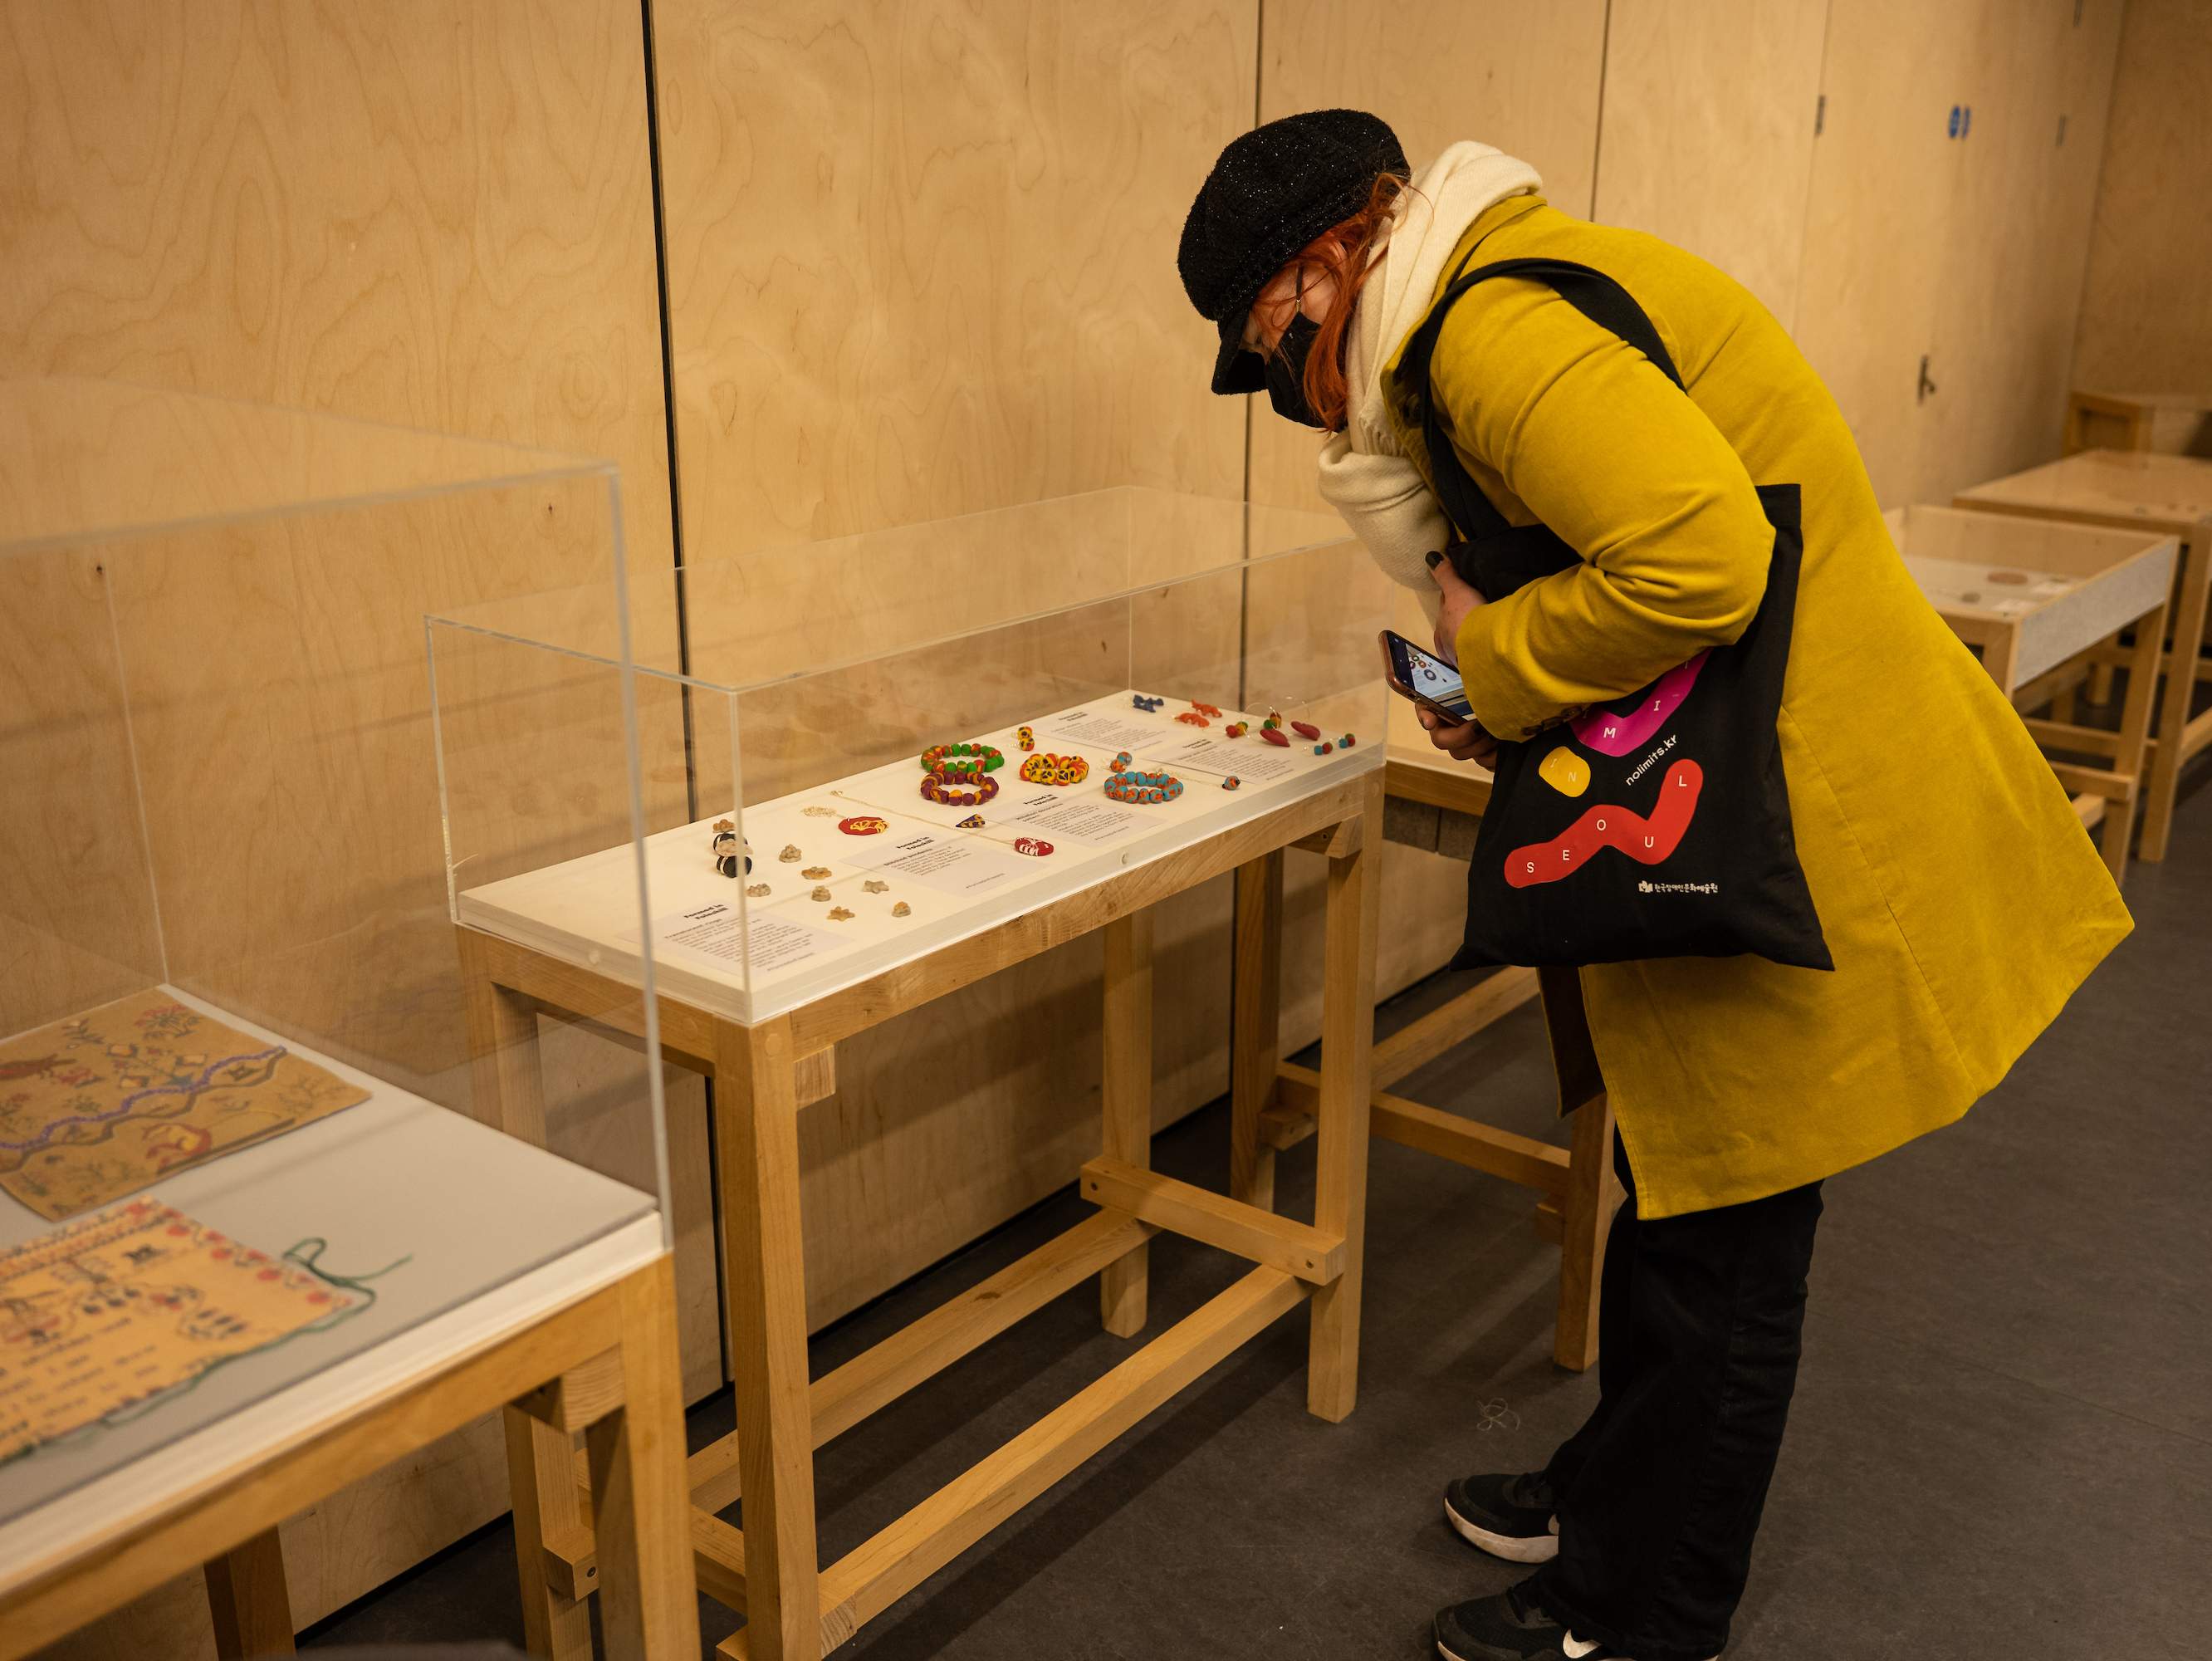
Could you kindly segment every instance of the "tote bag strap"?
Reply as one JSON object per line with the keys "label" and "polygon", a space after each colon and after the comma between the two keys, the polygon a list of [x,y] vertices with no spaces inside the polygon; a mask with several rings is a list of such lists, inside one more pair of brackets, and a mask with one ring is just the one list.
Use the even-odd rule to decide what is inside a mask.
{"label": "tote bag strap", "polygon": [[1452,522],[1469,542],[1499,534],[1512,528],[1466,471],[1441,428],[1430,379],[1433,356],[1444,318],[1459,298],[1475,284],[1496,277],[1514,277],[1546,283],[1589,319],[1644,353],[1680,390],[1682,380],[1650,319],[1627,291],[1607,274],[1574,262],[1526,258],[1493,263],[1455,277],[1407,341],[1401,362],[1401,378],[1419,405],[1435,492]]}

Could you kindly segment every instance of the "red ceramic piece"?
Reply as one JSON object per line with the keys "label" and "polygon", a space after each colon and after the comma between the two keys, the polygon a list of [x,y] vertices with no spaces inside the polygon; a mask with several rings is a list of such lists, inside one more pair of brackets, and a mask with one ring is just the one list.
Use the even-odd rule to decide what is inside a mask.
{"label": "red ceramic piece", "polygon": [[1290,723],[1292,730],[1310,740],[1317,740],[1320,737],[1320,730],[1318,727],[1308,722],[1294,721]]}
{"label": "red ceramic piece", "polygon": [[1278,728],[1264,727],[1260,730],[1260,735],[1268,742],[1282,747],[1289,747],[1289,740]]}
{"label": "red ceramic piece", "polygon": [[1054,847],[1050,843],[1028,837],[1020,837],[1014,843],[1015,850],[1020,854],[1041,857],[1053,854]]}

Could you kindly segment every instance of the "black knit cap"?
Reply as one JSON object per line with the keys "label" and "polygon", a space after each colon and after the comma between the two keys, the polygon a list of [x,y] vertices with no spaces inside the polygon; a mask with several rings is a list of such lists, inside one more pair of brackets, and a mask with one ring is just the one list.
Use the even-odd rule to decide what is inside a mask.
{"label": "black knit cap", "polygon": [[1265,388],[1262,359],[1241,349],[1246,315],[1261,288],[1302,246],[1364,207],[1379,173],[1409,174],[1403,149],[1388,124],[1364,111],[1334,109],[1292,114],[1246,132],[1225,148],[1197,196],[1182,230],[1177,264],[1187,293],[1200,315],[1218,325],[1221,344],[1211,385],[1216,393],[1243,393]]}

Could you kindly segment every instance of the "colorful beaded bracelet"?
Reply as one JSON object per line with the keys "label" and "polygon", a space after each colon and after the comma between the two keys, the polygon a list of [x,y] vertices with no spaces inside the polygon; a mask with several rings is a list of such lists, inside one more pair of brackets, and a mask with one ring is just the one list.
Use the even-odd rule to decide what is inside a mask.
{"label": "colorful beaded bracelet", "polygon": [[1116,800],[1132,804],[1158,804],[1176,799],[1183,791],[1182,782],[1164,772],[1147,773],[1132,770],[1115,773],[1104,784],[1105,794]]}
{"label": "colorful beaded bracelet", "polygon": [[920,792],[924,798],[941,805],[974,806],[989,802],[999,793],[999,782],[975,773],[943,773],[933,771],[923,776]]}
{"label": "colorful beaded bracelet", "polygon": [[1031,756],[1022,764],[1018,776],[1025,781],[1064,786],[1079,783],[1088,776],[1088,761],[1079,756],[1063,756],[1046,752]]}
{"label": "colorful beaded bracelet", "polygon": [[[994,747],[974,742],[960,742],[933,746],[923,752],[920,759],[924,771],[951,774],[994,771],[1002,767],[1005,758],[1003,753]],[[960,758],[968,758],[968,765],[962,765]]]}

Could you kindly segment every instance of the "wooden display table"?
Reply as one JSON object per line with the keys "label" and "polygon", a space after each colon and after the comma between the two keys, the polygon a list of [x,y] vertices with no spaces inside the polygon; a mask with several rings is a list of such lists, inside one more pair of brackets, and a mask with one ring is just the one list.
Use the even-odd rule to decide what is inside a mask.
{"label": "wooden display table", "polygon": [[[624,1661],[687,1661],[698,1653],[696,1610],[690,1590],[682,1498],[682,1424],[672,1256],[663,1252],[594,1289],[392,1378],[389,1367],[343,1368],[201,1432],[225,1452],[181,1443],[144,1462],[147,1492],[141,1504],[58,1532],[37,1559],[0,1585],[0,1661],[15,1661],[199,1564],[205,1571],[221,1657],[289,1654],[295,1646],[276,1524],[349,1484],[504,1405],[512,1452],[532,1439],[557,1440],[565,1467],[574,1433],[584,1433],[603,1549],[588,1590],[600,1591],[608,1653]],[[588,1609],[573,1598],[557,1609],[525,1597],[532,1643],[562,1636],[589,1654]],[[524,1522],[525,1494],[518,1491],[518,1528]]]}
{"label": "wooden display table", "polygon": [[[2155,733],[2148,741],[2148,782],[2138,858],[2154,863],[2166,857],[2181,766],[2212,742],[2212,712],[2189,719],[2196,684],[2212,676],[2202,656],[2212,575],[2212,461],[2141,453],[2091,451],[1973,488],[1954,497],[1954,507],[2034,518],[2111,526],[2177,538],[2179,567],[2166,621],[2170,648],[2160,660],[2165,684],[2158,702]],[[2106,665],[2124,662],[2127,657],[2115,639],[2097,648],[2097,657]],[[2092,681],[2092,701],[2103,702],[2105,687]]]}
{"label": "wooden display table", "polygon": [[[2053,762],[2086,828],[2104,824],[2101,849],[2116,882],[2124,882],[2157,684],[2159,649],[2178,549],[2174,537],[1935,507],[1917,506],[1893,511],[1885,518],[1910,574],[1936,610],[1965,642],[1981,647],[1983,665],[2045,747],[2106,757],[2108,770]],[[2064,703],[2087,672],[2086,654],[2131,625],[2137,637],[2129,656],[2129,689],[2118,733],[2075,725]],[[2027,712],[2055,703],[2053,720],[2033,719]]]}
{"label": "wooden display table", "polygon": [[[1538,970],[1505,968],[1372,1047],[1370,1133],[1538,1189],[1535,1234],[1563,1250],[1553,1357],[1560,1366],[1581,1372],[1594,1363],[1599,1352],[1597,1300],[1605,1238],[1623,1193],[1612,1171],[1613,1117],[1587,1032],[1577,977],[1572,970],[1543,971],[1541,989],[1560,1091],[1560,1113],[1576,1115],[1570,1151],[1389,1094],[1389,1086],[1540,994]],[[1492,775],[1477,766],[1450,762],[1434,749],[1406,700],[1393,699],[1385,770],[1386,831],[1389,839],[1465,860],[1488,800]],[[1233,1079],[1232,1196],[1262,1207],[1272,1205],[1274,1153],[1316,1133],[1316,1076],[1307,1068],[1280,1062],[1273,1069],[1239,1071]],[[1277,1055],[1277,977],[1282,911],[1282,868],[1279,855],[1263,867],[1239,873],[1237,890],[1237,1025],[1240,1055]]]}
{"label": "wooden display table", "polygon": [[[745,1025],[660,993],[658,1030],[666,1060],[713,1078],[737,1432],[690,1458],[691,1546],[700,1590],[748,1617],[720,1652],[765,1661],[819,1657],[1280,1316],[1311,1299],[1309,1409],[1331,1422],[1352,1410],[1356,1387],[1382,778],[1373,768],[793,1010]],[[836,1042],[1094,930],[1104,931],[1103,1147],[1080,1179],[1098,1214],[823,1378],[809,1383],[796,1113],[832,1089]],[[1152,906],[1231,871],[1243,893],[1293,844],[1328,856],[1323,1066],[1313,1086],[1320,1161],[1314,1223],[1299,1223],[1151,1172]],[[1090,1276],[1099,1276],[1103,1324],[1127,1335],[1146,1323],[1146,1240],[1164,1227],[1252,1260],[1251,1272],[985,1461],[837,1562],[817,1571],[811,1451]],[[478,1075],[518,1131],[533,1124],[540,1096],[532,1052],[539,1013],[642,1037],[643,996],[635,989],[535,950],[463,926],[458,932],[472,1013],[472,1047],[491,1060]],[[544,1518],[574,1505],[562,1446],[544,1445],[530,1509]],[[543,1543],[556,1573],[575,1574],[589,1558],[588,1539],[546,1534]],[[1240,1020],[1232,1060],[1238,1075],[1273,1068]],[[586,1635],[562,1628],[544,1654],[584,1656]],[[743,1495],[743,1531],[715,1515]],[[518,1549],[529,1552],[525,1500],[517,1495]]]}

